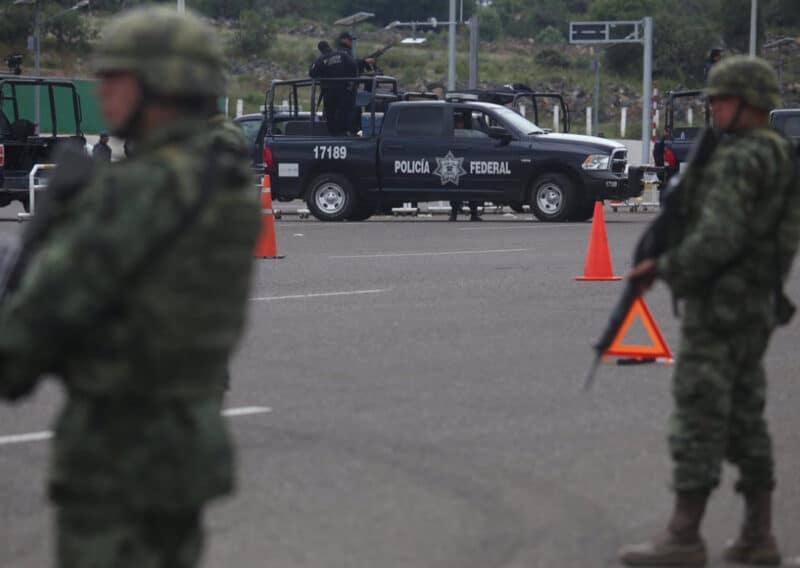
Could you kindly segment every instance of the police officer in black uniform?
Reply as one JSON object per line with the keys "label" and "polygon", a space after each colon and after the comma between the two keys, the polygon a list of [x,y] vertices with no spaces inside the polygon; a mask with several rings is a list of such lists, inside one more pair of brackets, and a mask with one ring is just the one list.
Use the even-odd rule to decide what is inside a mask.
{"label": "police officer in black uniform", "polygon": [[[348,50],[339,48],[328,53],[322,53],[310,67],[309,74],[312,78],[321,79],[321,91],[324,104],[324,115],[329,133],[333,136],[342,136],[348,133],[350,121],[355,104],[355,89],[352,81],[335,81],[330,79],[341,78],[352,78],[358,76],[358,67],[357,63]],[[352,36],[344,31],[340,38],[345,35],[350,38],[350,45],[352,45]]]}
{"label": "police officer in black uniform", "polygon": [[[337,41],[338,49],[347,53],[352,57],[353,41],[356,39],[349,32],[345,31],[338,36]],[[374,73],[377,69],[375,65],[376,61],[374,58],[361,58],[355,60],[357,67],[359,76],[365,73]],[[355,100],[349,122],[351,131],[355,133],[361,130],[361,116],[362,114],[361,107],[356,105]],[[364,91],[371,91],[373,85],[368,81],[363,84]],[[355,91],[358,91],[359,84],[355,84]]]}

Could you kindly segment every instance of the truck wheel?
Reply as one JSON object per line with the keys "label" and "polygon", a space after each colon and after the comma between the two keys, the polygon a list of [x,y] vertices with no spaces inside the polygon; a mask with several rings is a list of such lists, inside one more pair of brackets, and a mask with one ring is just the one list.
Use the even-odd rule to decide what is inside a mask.
{"label": "truck wheel", "polygon": [[566,221],[569,217],[575,205],[576,198],[574,184],[567,176],[557,173],[543,174],[534,181],[530,195],[530,206],[535,217],[541,221],[557,222]]}
{"label": "truck wheel", "polygon": [[353,186],[344,176],[337,174],[324,174],[314,179],[310,184],[306,200],[310,212],[321,221],[342,221],[350,217],[353,213],[357,204]]}
{"label": "truck wheel", "polygon": [[356,205],[353,211],[347,219],[349,221],[363,221],[375,214],[377,207],[377,203],[375,199],[361,198]]}

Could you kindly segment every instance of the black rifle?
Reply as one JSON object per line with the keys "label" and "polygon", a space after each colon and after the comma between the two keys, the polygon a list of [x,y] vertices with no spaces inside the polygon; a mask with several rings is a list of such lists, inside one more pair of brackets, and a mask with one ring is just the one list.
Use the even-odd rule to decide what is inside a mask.
{"label": "black rifle", "polygon": [[[376,60],[390,49],[395,45],[395,41],[391,41],[384,46],[371,53],[364,58],[365,60],[370,59]],[[370,71],[379,72],[376,63],[370,64]]]}
{"label": "black rifle", "polygon": [[[680,210],[681,196],[684,192],[684,174],[673,176],[664,192],[664,197],[660,213],[647,227],[636,245],[633,256],[633,266],[637,266],[642,261],[649,258],[655,259],[662,255],[667,249],[670,228],[678,227],[683,223]],[[624,289],[613,310],[606,326],[599,340],[594,346],[595,358],[585,381],[584,389],[588,390],[593,385],[596,373],[603,355],[613,342],[638,295],[638,282],[629,278],[625,283]],[[690,158],[687,170],[702,167],[707,163],[718,144],[718,136],[712,128],[705,128]]]}

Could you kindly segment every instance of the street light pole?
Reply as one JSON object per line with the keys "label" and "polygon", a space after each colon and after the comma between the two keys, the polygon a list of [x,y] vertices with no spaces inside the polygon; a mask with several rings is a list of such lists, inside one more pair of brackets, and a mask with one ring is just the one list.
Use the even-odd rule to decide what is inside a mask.
{"label": "street light pole", "polygon": [[756,56],[757,46],[757,24],[758,4],[758,0],[751,0],[751,12],[750,33],[749,56]]}
{"label": "street light pole", "polygon": [[[35,3],[34,39],[34,73],[36,77],[40,77],[40,34],[41,12],[40,2],[37,0]],[[38,130],[40,123],[40,90],[38,84],[34,89],[34,121]]]}
{"label": "street light pole", "polygon": [[449,15],[448,56],[448,91],[454,91],[456,87],[456,67],[455,62],[456,40],[456,0],[450,0]]}
{"label": "street light pole", "polygon": [[183,15],[185,12],[185,0],[177,0],[177,13]]}

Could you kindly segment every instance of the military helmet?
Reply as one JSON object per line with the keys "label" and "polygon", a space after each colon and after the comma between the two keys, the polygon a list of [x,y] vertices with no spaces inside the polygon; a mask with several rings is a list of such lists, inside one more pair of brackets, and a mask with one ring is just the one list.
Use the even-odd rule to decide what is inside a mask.
{"label": "military helmet", "polygon": [[114,19],[106,28],[96,47],[93,63],[94,73],[133,72],[138,74],[147,90],[155,95],[172,96],[221,96],[225,90],[225,77],[222,48],[214,30],[194,14],[179,15],[174,8],[152,6],[133,9]]}
{"label": "military helmet", "polygon": [[708,84],[705,92],[708,97],[721,96],[728,96],[739,97],[748,105],[764,110],[771,110],[781,105],[780,89],[775,71],[765,60],[756,57],[742,56],[732,56],[721,61],[712,68],[709,74]]}

